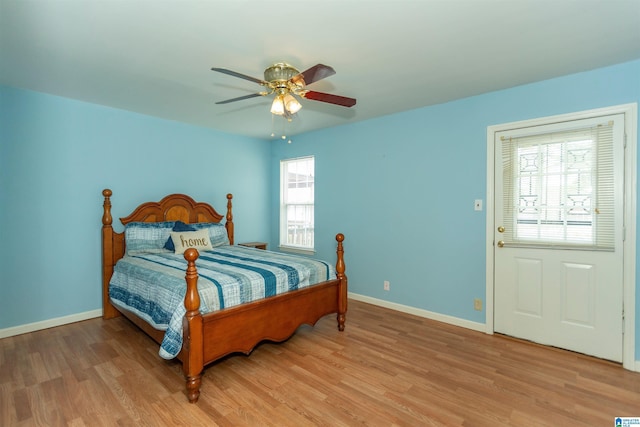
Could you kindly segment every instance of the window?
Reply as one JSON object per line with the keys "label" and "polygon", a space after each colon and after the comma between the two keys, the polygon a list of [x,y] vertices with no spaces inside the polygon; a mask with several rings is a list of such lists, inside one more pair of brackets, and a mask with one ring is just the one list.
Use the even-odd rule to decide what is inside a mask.
{"label": "window", "polygon": [[280,246],[304,250],[314,250],[314,157],[303,157],[294,159],[282,160],[280,166],[281,174],[280,181],[281,185],[280,198]]}
{"label": "window", "polygon": [[541,243],[589,248],[613,249],[614,216],[613,145],[613,125],[611,121],[569,130],[558,130],[553,132],[515,137],[502,137],[505,193],[505,224],[512,224],[506,238],[520,244],[537,244]]}

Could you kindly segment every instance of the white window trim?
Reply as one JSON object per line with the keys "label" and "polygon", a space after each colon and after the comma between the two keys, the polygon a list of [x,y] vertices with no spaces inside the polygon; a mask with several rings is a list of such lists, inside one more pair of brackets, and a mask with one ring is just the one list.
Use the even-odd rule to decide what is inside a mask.
{"label": "white window trim", "polygon": [[[289,245],[285,243],[287,230],[287,220],[285,211],[285,207],[283,199],[284,195],[286,182],[283,176],[283,170],[282,166],[284,162],[288,162],[312,159],[314,162],[314,170],[315,168],[315,158],[312,154],[308,156],[303,156],[295,158],[283,159],[280,162],[280,181],[279,185],[280,189],[279,225],[279,249],[286,252],[296,253],[306,255],[314,255],[316,252],[315,247],[306,247],[294,245]],[[315,212],[315,200],[314,203],[308,203],[307,205],[313,206]],[[314,243],[315,241],[315,235],[314,237]],[[299,204],[303,205],[304,203]]]}

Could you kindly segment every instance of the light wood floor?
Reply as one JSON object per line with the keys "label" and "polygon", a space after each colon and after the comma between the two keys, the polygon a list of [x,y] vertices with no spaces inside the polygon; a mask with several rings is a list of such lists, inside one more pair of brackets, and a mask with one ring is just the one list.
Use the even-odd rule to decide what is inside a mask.
{"label": "light wood floor", "polygon": [[304,326],[284,344],[263,343],[249,356],[230,356],[206,369],[199,404],[187,404],[180,364],[158,358],[156,345],[124,318],[109,320],[96,319],[0,340],[0,426],[162,426],[166,425],[215,426],[397,425],[402,426],[614,426],[614,416],[640,416],[640,374],[624,370],[619,365],[556,349],[472,331],[357,302],[351,300],[344,333],[337,332],[334,316],[326,316],[313,328]]}

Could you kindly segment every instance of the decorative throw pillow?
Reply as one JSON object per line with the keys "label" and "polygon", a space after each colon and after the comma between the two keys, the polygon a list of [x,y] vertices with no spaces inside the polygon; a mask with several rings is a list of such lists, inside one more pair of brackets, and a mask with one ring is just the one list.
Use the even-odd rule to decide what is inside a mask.
{"label": "decorative throw pillow", "polygon": [[[176,221],[171,231],[177,232],[190,231],[197,231],[192,226],[181,221]],[[173,252],[175,248],[171,235],[170,234],[164,245],[164,248]]]}
{"label": "decorative throw pillow", "polygon": [[194,248],[200,250],[211,250],[212,248],[208,230],[199,230],[197,231],[187,231],[177,232],[173,231],[170,233],[175,249],[175,254],[182,254],[187,248]]}

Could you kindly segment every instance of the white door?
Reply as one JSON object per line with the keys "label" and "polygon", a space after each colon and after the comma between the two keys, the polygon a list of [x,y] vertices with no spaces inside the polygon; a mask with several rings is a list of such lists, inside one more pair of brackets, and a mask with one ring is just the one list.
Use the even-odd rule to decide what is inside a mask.
{"label": "white door", "polygon": [[501,333],[606,359],[621,362],[623,347],[623,276],[624,114],[619,114],[574,121],[501,131],[495,134],[494,285],[494,331]]}

